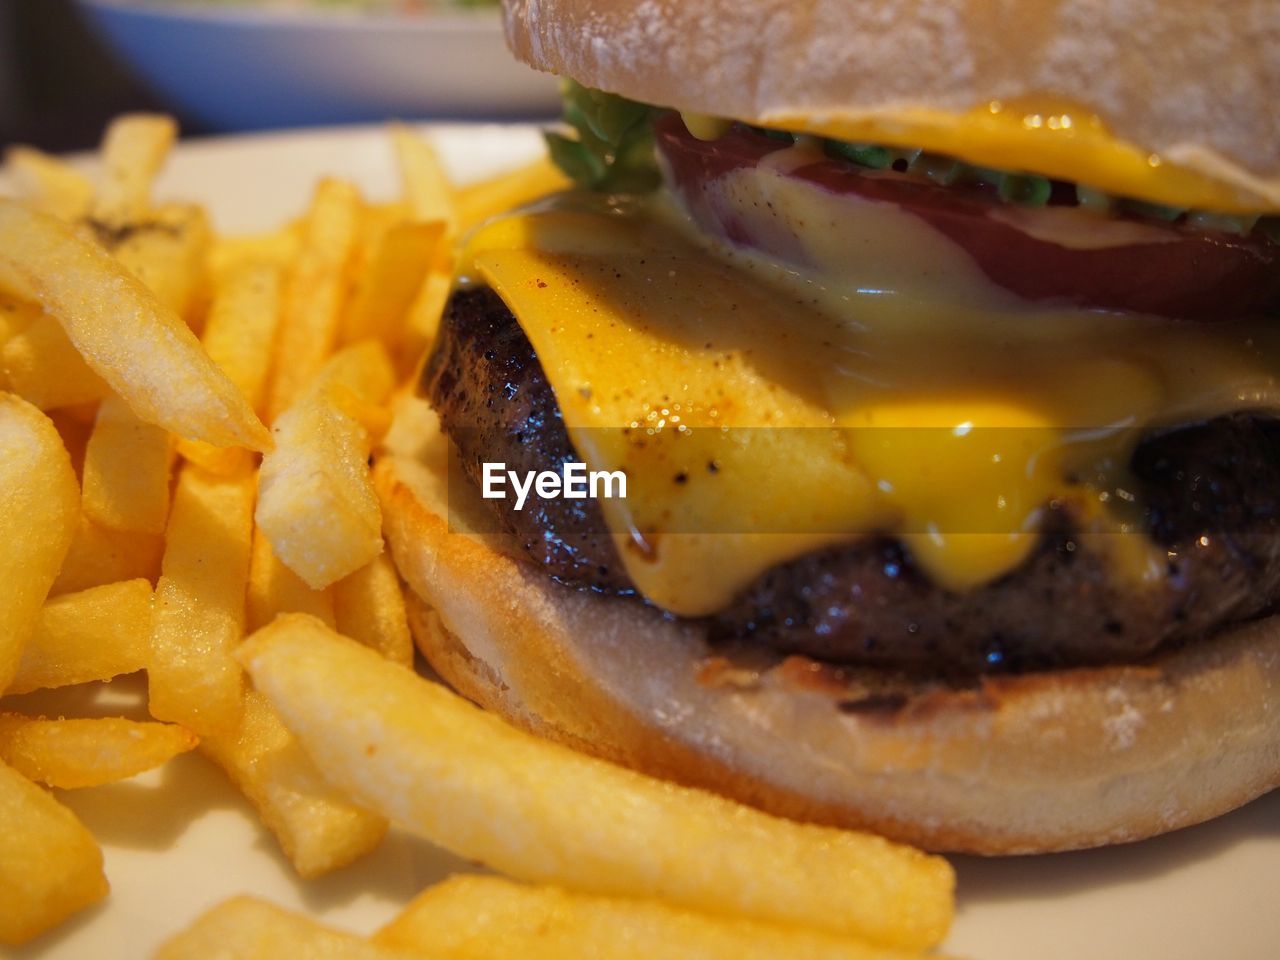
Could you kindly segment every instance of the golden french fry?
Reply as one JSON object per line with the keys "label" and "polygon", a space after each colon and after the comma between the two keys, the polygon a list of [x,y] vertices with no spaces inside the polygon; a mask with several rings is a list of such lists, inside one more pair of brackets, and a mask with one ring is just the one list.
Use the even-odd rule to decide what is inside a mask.
{"label": "golden french fry", "polygon": [[153,722],[138,722],[120,718],[82,719],[53,719],[30,717],[14,713],[0,713],[0,760],[30,780],[53,787],[68,789],[96,786],[125,779],[163,764],[176,755],[193,749],[198,741],[194,734],[180,726]]}
{"label": "golden french fry", "polygon": [[548,195],[568,189],[572,183],[549,157],[544,156],[530,164],[479,182],[458,188],[455,197],[459,231],[464,233],[494,216],[500,215]]}
{"label": "golden french fry", "polygon": [[[12,337],[24,331],[43,314],[42,310],[35,304],[0,295],[0,348]],[[4,373],[0,368],[0,374]]]}
{"label": "golden french fry", "polygon": [[102,525],[113,529],[155,534],[164,533],[168,515],[173,448],[171,437],[165,430],[142,420],[118,397],[110,396],[102,401],[85,453],[82,483],[82,507],[86,516]]}
{"label": "golden french fry", "polygon": [[259,451],[270,446],[270,436],[241,394],[203,351],[188,327],[105,251],[56,220],[0,198],[0,265],[12,271],[31,287],[37,301],[60,322],[88,365],[142,418],[186,438],[199,439],[220,446],[242,445]]}
{"label": "golden french fry", "polygon": [[452,275],[447,271],[434,270],[426,276],[408,313],[403,345],[398,357],[401,369],[408,369],[420,359],[429,345],[435,340],[446,304],[453,288]]}
{"label": "golden french fry", "polygon": [[117,228],[144,220],[150,211],[152,183],[169,152],[177,134],[177,125],[171,117],[152,114],[132,114],[119,116],[108,125],[101,148],[104,172],[92,211],[95,220],[111,228]]}
{"label": "golden french fry", "polygon": [[108,885],[102,870],[102,854],[93,838],[74,815],[43,790],[0,761],[0,883],[0,943],[15,945],[26,942],[80,909],[106,896]]}
{"label": "golden french fry", "polygon": [[228,272],[244,264],[255,263],[284,270],[297,255],[300,242],[301,231],[297,224],[289,224],[277,230],[263,233],[235,236],[216,236],[211,246],[208,266],[215,283],[220,283]]}
{"label": "golden french fry", "polygon": [[74,535],[79,513],[79,490],[70,460],[52,423],[32,405],[10,394],[0,394],[0,521],[0,649],[0,693],[8,687],[20,661],[23,647],[35,628],[41,608]]}
{"label": "golden french fry", "polygon": [[387,553],[382,553],[368,564],[334,584],[332,590],[338,632],[375,650],[388,659],[406,666],[412,666],[414,646],[409,628],[404,594],[394,564]]}
{"label": "golden french fry", "polygon": [[16,145],[5,151],[5,170],[17,183],[20,194],[42,211],[66,221],[76,221],[87,215],[94,196],[94,188],[89,178],[65,161],[30,146]]}
{"label": "golden french fry", "polygon": [[91,404],[86,406],[63,408],[46,412],[59,434],[67,451],[77,477],[82,477],[85,454],[97,415],[97,404]]}
{"label": "golden french fry", "polygon": [[381,511],[367,471],[372,438],[343,396],[374,405],[385,403],[394,385],[394,371],[384,349],[377,343],[367,342],[349,347],[331,359],[317,375],[315,383],[272,425],[276,447],[262,459],[256,520],[272,544],[275,554],[313,589],[323,589],[373,560],[382,550]]}
{"label": "golden french fry", "polygon": [[457,213],[453,187],[431,143],[402,124],[391,124],[390,132],[400,172],[405,202],[412,218],[423,222],[444,222],[447,236],[452,237],[457,227]]}
{"label": "golden french fry", "polygon": [[107,246],[120,262],[152,291],[160,302],[189,322],[203,282],[212,233],[207,214],[201,208],[191,205],[169,204],[160,208],[144,223],[133,226],[119,236],[106,235]]}
{"label": "golden french fry", "polygon": [[363,269],[359,272],[351,302],[344,317],[342,339],[345,344],[367,338],[375,338],[392,345],[399,341],[407,314],[414,301],[445,230],[444,222],[410,222],[394,223],[382,233]]}
{"label": "golden french fry", "polygon": [[771,960],[798,956],[811,960],[907,960],[918,955],[808,929],[764,923],[740,916],[730,919],[683,910],[655,900],[633,900],[572,893],[553,887],[533,887],[490,876],[458,875],[426,890],[373,938],[378,945],[454,960],[553,960],[578,955],[588,943],[597,960]]}
{"label": "golden french fry", "polygon": [[324,780],[291,732],[281,722],[269,703],[256,691],[247,692],[238,727],[232,734],[220,733],[203,739],[202,750],[222,766],[232,781],[253,804],[300,876],[307,878],[319,876],[346,865],[376,847],[388,828],[385,818],[359,808]]}
{"label": "golden french fry", "polygon": [[276,341],[273,376],[267,410],[272,421],[296,399],[310,379],[318,372],[336,342],[348,287],[347,269],[354,252],[362,203],[354,187],[343,181],[325,179],[318,186],[305,222],[299,251],[287,274],[283,309]]}
{"label": "golden french fry", "polygon": [[156,588],[151,658],[148,666],[150,711],[156,718],[180,723],[203,737],[236,730],[243,697],[243,677],[231,653],[245,633],[245,599],[249,573],[254,483],[251,471],[223,478],[188,464],[180,473],[167,532],[162,572]]}
{"label": "golden french fry", "polygon": [[282,613],[304,613],[316,617],[332,628],[337,624],[332,590],[314,590],[305,583],[276,556],[269,541],[261,528],[254,528],[247,604],[248,630],[252,632],[269,623]]}
{"label": "golden french fry", "polygon": [[187,929],[164,944],[154,956],[154,960],[278,960],[407,960],[404,954],[378,947],[361,938],[322,926],[300,915],[250,897],[237,897],[215,906],[200,917]]}
{"label": "golden french fry", "polygon": [[81,514],[71,545],[50,591],[51,596],[73,593],[97,586],[141,578],[153,582],[158,578],[164,538],[155,535],[113,530],[99,525]]}
{"label": "golden french fry", "polygon": [[51,316],[41,313],[23,330],[10,337],[0,348],[0,367],[11,390],[43,410],[52,410],[97,401],[110,394],[110,388],[87,364],[70,340],[61,325]]}
{"label": "golden french fry", "polygon": [[581,892],[660,899],[696,911],[813,928],[898,948],[921,949],[940,942],[951,921],[954,875],[947,861],[872,835],[786,821],[708,793],[653,779],[516,730],[453,693],[336,634],[313,618],[288,614],[249,638],[237,653],[257,688],[266,696],[330,782],[348,791],[353,800],[461,855],[484,863],[518,879],[553,883]]}
{"label": "golden french fry", "polygon": [[136,579],[118,583],[111,583],[51,599],[41,610],[7,693],[19,694],[35,690],[108,679],[140,670],[147,664],[152,626],[152,586],[147,580]]}

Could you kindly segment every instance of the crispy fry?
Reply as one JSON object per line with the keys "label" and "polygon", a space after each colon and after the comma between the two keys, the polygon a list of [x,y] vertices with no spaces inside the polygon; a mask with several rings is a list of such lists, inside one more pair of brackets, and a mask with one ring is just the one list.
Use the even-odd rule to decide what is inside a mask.
{"label": "crispy fry", "polygon": [[322,926],[300,915],[250,897],[236,897],[210,909],[190,927],[164,944],[154,956],[154,960],[276,960],[287,957],[291,960],[407,960],[404,954],[377,947],[361,938]]}
{"label": "crispy fry", "polygon": [[304,227],[300,250],[287,275],[283,311],[276,339],[274,369],[268,405],[269,417],[272,421],[296,399],[307,383],[319,370],[336,342],[348,285],[347,269],[355,248],[361,203],[359,196],[351,184],[326,178],[317,188]]}
{"label": "crispy fry", "polygon": [[137,226],[118,238],[107,237],[108,247],[120,262],[152,291],[160,302],[191,324],[193,309],[203,283],[212,233],[207,215],[201,208],[190,205],[170,204],[162,207],[146,222]]}
{"label": "crispy fry", "polygon": [[276,556],[269,541],[260,527],[254,527],[248,595],[248,630],[252,632],[269,623],[282,613],[305,613],[317,618],[332,628],[337,624],[332,589],[314,590],[305,583]]}
{"label": "crispy fry", "polygon": [[221,765],[235,785],[249,798],[301,877],[316,877],[344,866],[376,847],[387,830],[386,819],[357,807],[324,780],[291,732],[282,724],[268,701],[252,690],[245,697],[243,710],[236,732],[206,737],[201,749]]}
{"label": "crispy fry", "polygon": [[404,342],[398,357],[400,369],[407,370],[420,359],[428,346],[435,340],[443,313],[453,287],[452,275],[447,271],[433,270],[426,277],[409,312],[404,333]]}
{"label": "crispy fry", "polygon": [[163,546],[163,537],[126,531],[119,531],[101,526],[81,514],[71,546],[50,591],[51,597],[85,590],[92,587],[140,578],[153,582],[158,577]]}
{"label": "crispy fry", "polygon": [[152,183],[168,154],[177,135],[177,126],[171,117],[152,114],[131,114],[118,117],[108,126],[101,148],[104,172],[92,212],[95,220],[113,229],[143,221],[150,212]]}
{"label": "crispy fry", "polygon": [[206,355],[187,326],[104,251],[54,219],[28,210],[15,202],[0,200],[0,262],[29,284],[45,311],[56,317],[86,361],[140,417],[184,437],[203,440],[219,446],[243,445],[259,451],[270,446],[270,436],[239,392]]}
{"label": "crispy fry", "polygon": [[392,124],[390,130],[394,149],[399,167],[405,201],[412,219],[424,222],[444,222],[446,236],[451,238],[457,230],[457,215],[454,189],[431,143],[402,124]]}
{"label": "crispy fry", "polygon": [[342,339],[345,344],[368,338],[379,339],[390,345],[398,343],[407,316],[444,234],[445,223],[437,222],[404,222],[393,224],[384,231],[376,242],[368,262],[359,274],[353,296],[344,318]]}
{"label": "crispy fry", "polygon": [[86,517],[112,529],[154,534],[164,533],[168,515],[173,446],[170,435],[164,430],[138,418],[121,399],[111,396],[102,401],[85,453],[82,484],[82,506]]}
{"label": "crispy fry", "polygon": [[93,184],[85,175],[66,162],[30,146],[16,145],[5,151],[5,169],[16,181],[21,195],[42,211],[65,221],[75,221],[87,215],[94,196]]}
{"label": "crispy fry", "polygon": [[280,559],[314,589],[322,589],[372,561],[382,549],[381,512],[366,468],[372,442],[368,431],[352,412],[350,400],[377,405],[385,402],[394,386],[394,372],[383,347],[368,341],[348,348],[331,359],[299,401],[275,422],[273,431],[277,447],[262,460],[256,519]]}
{"label": "crispy fry", "polygon": [[576,955],[589,943],[598,960],[770,960],[799,956],[811,960],[907,960],[917,954],[874,946],[863,941],[795,927],[763,923],[747,918],[724,918],[682,910],[654,900],[632,900],[571,893],[552,887],[525,886],[496,877],[458,875],[426,890],[373,938],[378,945],[458,960],[553,960]]}
{"label": "crispy fry", "polygon": [[6,693],[18,694],[34,690],[108,679],[142,669],[149,658],[152,623],[152,586],[147,580],[136,579],[97,587],[51,599],[40,611],[35,628],[24,648],[16,674]]}
{"label": "crispy fry", "polygon": [[581,892],[664,899],[686,909],[814,928],[845,936],[860,936],[890,947],[920,949],[939,942],[951,921],[954,876],[946,861],[874,836],[782,820],[711,794],[653,779],[522,733],[445,689],[391,663],[306,616],[284,616],[248,639],[237,654],[253,680],[331,782],[347,790],[353,799],[455,852],[490,865],[517,879],[553,882]]}
{"label": "crispy fry", "polygon": [[159,719],[181,723],[203,737],[236,730],[243,696],[243,677],[231,654],[245,632],[245,597],[249,573],[254,484],[251,472],[221,478],[188,464],[180,473],[166,536],[167,541],[160,578],[157,585],[151,660],[149,664],[150,713]]}
{"label": "crispy fry", "polygon": [[10,394],[0,394],[0,492],[0,543],[4,544],[0,554],[0,693],[8,687],[20,661],[23,647],[35,628],[41,608],[74,535],[79,513],[78,486],[67,454],[52,423],[33,406]]}
{"label": "crispy fry", "polygon": [[465,233],[490,218],[507,212],[546,196],[569,188],[572,183],[548,157],[543,157],[527,165],[458,189],[455,196],[459,232]]}
{"label": "crispy fry", "polygon": [[394,564],[387,553],[382,553],[368,564],[334,584],[333,591],[337,628],[339,632],[377,651],[388,659],[406,666],[412,666],[414,646],[409,629],[404,595]]}
{"label": "crispy fry", "polygon": [[256,263],[283,271],[296,256],[300,245],[301,230],[299,224],[293,223],[273,231],[256,234],[216,237],[211,246],[208,264],[209,270],[215,284],[222,284],[227,273],[245,264]]}
{"label": "crispy fry", "polygon": [[0,850],[0,932],[0,943],[15,945],[26,942],[80,909],[104,897],[109,888],[102,870],[102,854],[93,838],[76,817],[44,791],[0,761]]}
{"label": "crispy fry", "polygon": [[84,719],[51,719],[29,717],[13,713],[0,713],[0,759],[26,778],[49,786],[68,789],[96,786],[128,778],[164,763],[176,755],[193,749],[197,743],[195,735],[180,726],[160,723],[138,722],[120,718]]}
{"label": "crispy fry", "polygon": [[61,325],[52,317],[42,313],[23,330],[10,337],[0,349],[0,365],[10,389],[42,410],[52,410],[97,401],[110,394],[110,388],[87,364],[71,342]]}

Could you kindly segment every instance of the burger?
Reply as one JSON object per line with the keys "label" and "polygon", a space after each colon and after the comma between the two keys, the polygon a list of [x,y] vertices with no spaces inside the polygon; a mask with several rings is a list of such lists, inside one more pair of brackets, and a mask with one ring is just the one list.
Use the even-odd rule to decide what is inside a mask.
{"label": "burger", "polygon": [[1280,13],[1266,0],[1145,4],[1115,0],[845,2],[827,0],[507,0],[507,40],[518,59],[565,78],[565,124],[547,136],[551,154],[579,187],[483,225],[462,247],[456,284],[422,372],[420,398],[401,411],[377,470],[394,557],[413,592],[416,639],[432,667],[462,693],[529,730],[657,775],[712,789],[785,816],[876,831],[935,850],[1001,854],[1053,851],[1135,840],[1219,816],[1280,784],[1280,217]]}

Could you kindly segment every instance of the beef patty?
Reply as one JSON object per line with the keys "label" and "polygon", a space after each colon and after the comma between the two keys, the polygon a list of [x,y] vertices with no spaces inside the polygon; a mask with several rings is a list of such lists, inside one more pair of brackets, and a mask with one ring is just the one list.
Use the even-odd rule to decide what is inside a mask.
{"label": "beef patty", "polygon": [[[1280,422],[1262,416],[1234,415],[1144,439],[1130,464],[1151,536],[1168,554],[1162,570],[1140,583],[1119,579],[1097,540],[1080,535],[1079,508],[1068,499],[1047,509],[1038,548],[1018,568],[992,583],[962,593],[931,584],[901,544],[884,536],[824,549],[769,569],[709,622],[713,637],[743,639],[826,660],[950,674],[1106,663],[1137,659],[1160,647],[1204,636],[1220,626],[1261,614],[1280,598]],[[554,395],[527,337],[503,302],[487,288],[456,292],[446,311],[437,342],[424,371],[423,388],[457,447],[465,474],[478,483],[484,461],[504,461],[512,471],[553,470],[578,459],[564,426]],[[529,559],[566,584],[623,594],[635,593],[594,500],[530,499],[522,512],[513,511],[505,500],[486,501]]]}

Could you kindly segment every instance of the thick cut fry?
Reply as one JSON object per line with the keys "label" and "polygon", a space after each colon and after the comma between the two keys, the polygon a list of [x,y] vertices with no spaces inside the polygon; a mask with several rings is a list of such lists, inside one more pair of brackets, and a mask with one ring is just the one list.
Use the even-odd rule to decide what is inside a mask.
{"label": "thick cut fry", "polygon": [[456,960],[552,960],[579,955],[587,944],[600,960],[772,960],[801,957],[811,960],[907,960],[914,955],[860,941],[796,927],[763,923],[746,918],[724,918],[677,909],[659,901],[613,898],[570,893],[556,888],[527,886],[490,876],[455,876],[423,892],[393,921],[377,934],[373,941],[383,946]]}
{"label": "thick cut fry", "polygon": [[0,693],[7,689],[21,659],[23,646],[34,630],[42,606],[75,533],[79,514],[79,490],[70,460],[51,421],[31,405],[13,395],[0,393],[0,545],[0,677]]}
{"label": "thick cut fry", "polygon": [[406,205],[412,218],[424,222],[443,222],[447,236],[452,237],[457,227],[457,214],[453,188],[431,143],[401,124],[392,124],[391,135],[399,168]]}
{"label": "thick cut fry", "polygon": [[203,739],[202,749],[222,767],[256,808],[265,825],[272,831],[288,859],[303,878],[317,877],[346,865],[378,846],[387,828],[386,819],[353,805],[342,793],[328,784],[264,697],[252,690],[246,696],[238,728],[232,735],[220,734]]}
{"label": "thick cut fry", "polygon": [[10,337],[0,350],[0,365],[10,389],[42,410],[54,410],[96,401],[108,395],[111,391],[104,380],[91,370],[70,340],[61,325],[52,317],[42,314],[23,330]]}
{"label": "thick cut fry", "polygon": [[252,472],[222,478],[189,465],[181,471],[175,493],[161,575],[157,585],[151,661],[148,668],[151,715],[179,723],[204,736],[235,731],[243,697],[243,677],[231,654],[245,632],[245,600],[249,571],[254,485]]}
{"label": "thick cut fry", "polygon": [[276,556],[262,528],[254,527],[248,595],[248,631],[254,631],[271,622],[281,613],[304,613],[316,617],[330,627],[336,627],[336,614],[332,590],[314,590],[305,583]]}
{"label": "thick cut fry", "polygon": [[92,587],[140,578],[153,582],[158,578],[164,538],[155,535],[113,530],[99,525],[81,514],[73,541],[50,592],[54,596],[81,591]]}
{"label": "thick cut fry", "polygon": [[119,261],[154,293],[160,302],[191,323],[193,309],[203,284],[212,234],[207,214],[198,206],[171,204],[158,209],[146,222],[136,225],[120,236],[107,235],[102,238]]}
{"label": "thick cut fry", "polygon": [[101,145],[104,173],[93,208],[94,220],[113,228],[144,221],[150,211],[152,183],[173,144],[177,134],[176,124],[171,117],[151,114],[121,115],[110,123]]}
{"label": "thick cut fry", "polygon": [[30,717],[12,713],[0,713],[0,759],[28,779],[53,787],[68,789],[96,786],[125,779],[163,764],[176,755],[193,749],[197,743],[195,735],[180,726],[160,723],[140,722],[119,718],[85,719],[51,719]]}
{"label": "thick cut fry", "polygon": [[383,553],[367,565],[339,581],[332,587],[338,632],[375,650],[389,660],[407,666],[412,666],[414,648],[409,628],[404,594],[394,564],[387,553]]}
{"label": "thick cut fry", "polygon": [[155,534],[164,533],[169,509],[173,447],[170,435],[163,429],[139,419],[121,399],[111,396],[102,401],[85,453],[82,484],[82,507],[86,516],[102,525],[113,529]]}
{"label": "thick cut fry", "polygon": [[247,640],[238,653],[256,686],[270,701],[327,778],[359,802],[456,853],[481,861],[517,879],[552,882],[580,892],[662,899],[686,909],[819,929],[899,948],[918,949],[940,942],[952,918],[954,876],[947,861],[872,835],[786,821],[711,794],[651,778],[522,733],[445,689],[330,631],[314,619],[295,615],[283,617]]}
{"label": "thick cut fry", "polygon": [[295,222],[275,231],[258,234],[216,237],[212,245],[209,258],[209,270],[215,284],[222,283],[227,273],[245,264],[256,263],[276,268],[283,271],[296,256],[300,245],[301,229]]}
{"label": "thick cut fry", "polygon": [[384,349],[368,341],[340,352],[318,373],[316,381],[273,426],[275,448],[263,458],[260,475],[260,494],[256,517],[278,557],[314,589],[322,589],[372,561],[382,550],[381,511],[367,471],[372,437],[354,413],[350,403],[384,404],[394,386],[394,372]]}
{"label": "thick cut fry", "polygon": [[17,144],[5,152],[5,170],[16,181],[20,194],[42,211],[66,221],[76,221],[87,215],[94,197],[94,188],[88,177],[64,161],[32,147]]}
{"label": "thick cut fry", "polygon": [[287,960],[406,960],[405,954],[378,947],[361,938],[322,926],[300,915],[250,897],[238,897],[224,902],[205,913],[189,928],[164,944],[154,956],[153,960]]}
{"label": "thick cut fry", "polygon": [[455,195],[459,231],[464,234],[490,218],[504,213],[543,197],[570,188],[571,182],[549,158],[545,157],[517,169],[458,189]]}
{"label": "thick cut fry", "polygon": [[16,203],[0,199],[0,269],[9,269],[27,284],[45,311],[57,318],[84,359],[140,417],[181,436],[223,446],[242,445],[259,451],[270,446],[270,436],[237,389],[204,353],[191,330],[107,252],[53,218],[29,210]]}
{"label": "thick cut fry", "polygon": [[403,337],[403,342],[397,358],[400,370],[408,370],[421,359],[426,349],[436,338],[443,312],[453,288],[452,274],[445,270],[433,270],[425,278],[409,311]]}
{"label": "thick cut fry", "polygon": [[363,270],[359,273],[354,293],[344,319],[342,341],[348,343],[367,338],[379,339],[391,346],[398,342],[407,316],[443,236],[445,224],[439,221],[430,223],[413,221],[393,224],[381,233]]}
{"label": "thick cut fry", "polygon": [[342,181],[327,179],[319,183],[305,222],[299,254],[287,274],[284,305],[276,340],[273,377],[268,408],[271,421],[296,400],[307,383],[319,370],[336,343],[348,286],[348,266],[355,249],[361,203],[355,188]]}
{"label": "thick cut fry", "polygon": [[43,790],[0,761],[0,883],[0,943],[15,945],[28,941],[80,909],[106,896],[108,885],[102,870],[102,855],[93,838],[75,816]]}
{"label": "thick cut fry", "polygon": [[35,690],[108,679],[141,670],[148,660],[152,627],[152,586],[147,580],[136,579],[97,587],[51,599],[41,610],[12,682],[6,692],[17,694]]}

